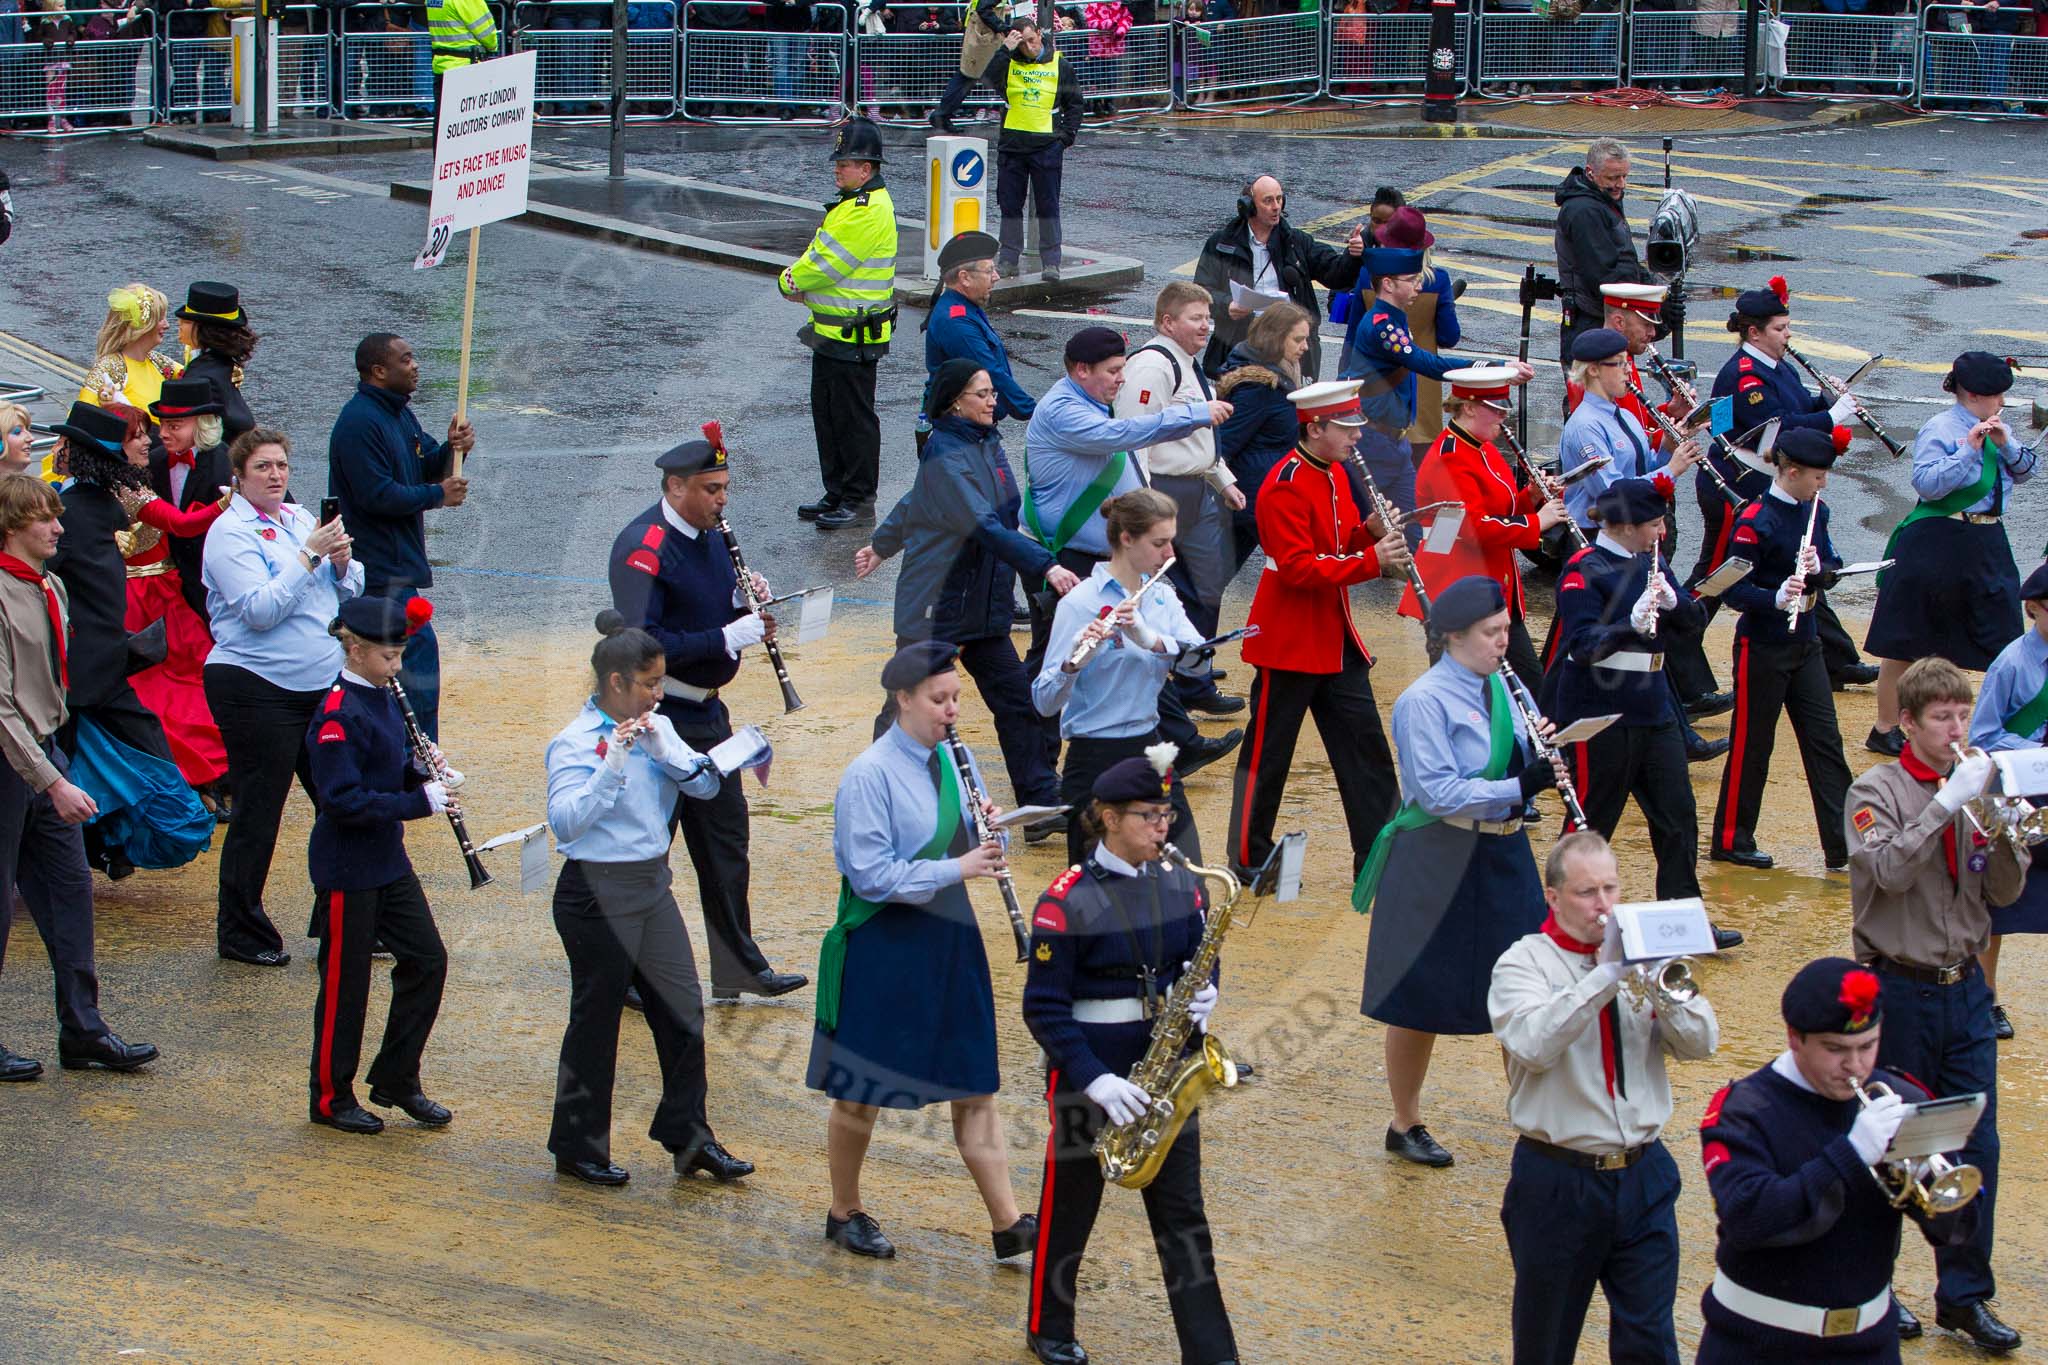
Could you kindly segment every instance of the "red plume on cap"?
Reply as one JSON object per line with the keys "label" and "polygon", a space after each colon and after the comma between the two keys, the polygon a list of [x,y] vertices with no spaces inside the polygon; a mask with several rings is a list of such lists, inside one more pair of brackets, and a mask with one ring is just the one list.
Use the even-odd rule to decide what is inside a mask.
{"label": "red plume on cap", "polygon": [[1785,277],[1781,275],[1771,277],[1768,282],[1769,287],[1776,295],[1781,303],[1789,305],[1789,286]]}
{"label": "red plume on cap", "polygon": [[701,429],[705,439],[715,453],[723,453],[725,449],[725,444],[723,440],[722,425],[719,421],[713,420],[702,423]]}
{"label": "red plume on cap", "polygon": [[1859,969],[1844,974],[1838,998],[1840,1003],[1850,1011],[1850,1026],[1860,1028],[1867,1022],[1879,998],[1880,984],[1874,972]]}
{"label": "red plume on cap", "polygon": [[427,599],[415,596],[407,601],[405,609],[408,636],[413,635],[433,617],[433,606]]}
{"label": "red plume on cap", "polygon": [[1837,456],[1846,453],[1850,446],[1852,439],[1852,433],[1847,426],[1837,425],[1832,428],[1832,440]]}
{"label": "red plume on cap", "polygon": [[1675,482],[1668,474],[1662,471],[1658,471],[1653,475],[1652,482],[1658,494],[1668,502],[1672,501],[1675,497]]}

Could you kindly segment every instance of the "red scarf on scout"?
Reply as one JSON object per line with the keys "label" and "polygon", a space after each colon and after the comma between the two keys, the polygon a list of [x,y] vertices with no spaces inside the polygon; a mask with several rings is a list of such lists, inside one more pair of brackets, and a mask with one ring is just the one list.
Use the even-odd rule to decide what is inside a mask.
{"label": "red scarf on scout", "polygon": [[[1618,1006],[1612,998],[1599,1014],[1601,1051],[1604,1077],[1608,1094],[1626,1096],[1625,1077],[1618,1048]],[[1600,951],[1601,943],[1585,943],[1571,936],[1558,924],[1554,911],[1545,918],[1540,930],[1557,945],[1567,951],[1591,958]]]}
{"label": "red scarf on scout", "polygon": [[[1921,782],[1937,786],[1943,781],[1943,776],[1921,761],[1909,743],[1902,752],[1899,759],[1900,766],[1911,776]],[[1947,868],[1952,880],[1956,880],[1958,875],[1957,839],[1955,822],[1952,817],[1943,830],[1943,844]]]}
{"label": "red scarf on scout", "polygon": [[53,649],[53,671],[61,687],[68,691],[68,663],[66,657],[66,644],[62,615],[54,589],[44,575],[19,558],[0,552],[0,571],[21,581],[33,584],[42,590],[52,629]]}

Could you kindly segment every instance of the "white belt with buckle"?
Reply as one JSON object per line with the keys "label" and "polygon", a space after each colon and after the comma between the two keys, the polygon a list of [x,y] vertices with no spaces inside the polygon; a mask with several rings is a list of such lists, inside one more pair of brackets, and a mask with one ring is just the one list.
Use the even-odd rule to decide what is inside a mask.
{"label": "white belt with buckle", "polygon": [[1641,651],[1618,651],[1594,662],[1593,667],[1617,671],[1652,673],[1661,671],[1664,665],[1664,654]]}
{"label": "white belt with buckle", "polygon": [[715,699],[719,694],[717,688],[704,688],[686,683],[672,677],[665,676],[663,680],[663,689],[666,696],[700,703]]}
{"label": "white belt with buckle", "polygon": [[1073,1016],[1076,1022],[1102,1024],[1143,1022],[1146,1018],[1144,1002],[1135,996],[1115,999],[1078,999],[1073,1002]]}
{"label": "white belt with buckle", "polygon": [[1985,513],[1957,512],[1948,514],[1948,518],[1975,525],[1998,524],[2002,519],[2001,514]]}
{"label": "white belt with buckle", "polygon": [[1733,1281],[1723,1272],[1717,1272],[1711,1291],[1718,1302],[1737,1315],[1784,1330],[1815,1337],[1836,1337],[1856,1334],[1878,1325],[1888,1313],[1892,1293],[1888,1286],[1867,1302],[1853,1307],[1828,1309],[1781,1300],[1746,1289]]}
{"label": "white belt with buckle", "polygon": [[1440,822],[1451,827],[1472,831],[1484,835],[1509,835],[1521,831],[1523,824],[1522,818],[1517,817],[1499,821],[1489,821],[1455,817],[1443,817]]}

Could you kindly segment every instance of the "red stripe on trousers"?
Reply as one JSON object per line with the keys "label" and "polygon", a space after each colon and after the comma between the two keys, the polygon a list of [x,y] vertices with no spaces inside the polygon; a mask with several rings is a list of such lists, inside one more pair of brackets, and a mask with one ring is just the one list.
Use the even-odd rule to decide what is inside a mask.
{"label": "red stripe on trousers", "polygon": [[1050,1124],[1038,1224],[1038,1238],[1034,1254],[1029,1319],[1029,1330],[1034,1334],[1039,1332],[1047,1263],[1047,1248],[1052,1217],[1057,1139],[1059,1134],[1059,1117],[1054,1098],[1060,1074],[1057,1069],[1050,1072],[1046,1094]]}
{"label": "red stripe on trousers", "polygon": [[324,1005],[320,1022],[320,1057],[319,1064],[320,1094],[319,1107],[321,1114],[332,1118],[334,1096],[332,1054],[343,946],[344,893],[338,890],[330,893],[327,948],[329,955]]}
{"label": "red stripe on trousers", "polygon": [[1256,731],[1247,771],[1247,778],[1243,794],[1243,808],[1240,824],[1237,861],[1242,865],[1250,865],[1248,839],[1263,743],[1267,735],[1267,709],[1270,696],[1270,680],[1265,669],[1259,669],[1255,675],[1254,686],[1260,697],[1252,721]]}
{"label": "red stripe on trousers", "polygon": [[[1572,766],[1575,770],[1575,784],[1582,803],[1585,794],[1590,788],[1589,742],[1582,742],[1574,747]],[[1567,831],[1574,831],[1579,828],[1568,815],[1564,823]]]}
{"label": "red stripe on trousers", "polygon": [[1734,684],[1734,718],[1731,730],[1731,746],[1724,775],[1722,795],[1723,817],[1719,845],[1723,852],[1732,851],[1742,787],[1742,771],[1749,734],[1748,696],[1749,682],[1747,675],[1751,643],[1746,639],[1738,637],[1736,644],[1736,664]]}

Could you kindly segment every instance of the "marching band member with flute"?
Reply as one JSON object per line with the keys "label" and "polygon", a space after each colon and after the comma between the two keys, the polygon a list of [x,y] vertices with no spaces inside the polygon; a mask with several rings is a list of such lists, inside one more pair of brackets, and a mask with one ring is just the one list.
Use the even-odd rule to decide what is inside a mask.
{"label": "marching band member with flute", "polygon": [[[1138,488],[1108,500],[1101,508],[1112,556],[1059,602],[1044,664],[1033,684],[1033,699],[1041,714],[1058,717],[1066,754],[1058,800],[1069,807],[1067,841],[1069,862],[1079,864],[1091,841],[1083,819],[1095,779],[1110,766],[1161,742],[1158,701],[1161,687],[1181,650],[1205,638],[1192,624],[1171,581],[1161,575],[1175,558],[1176,500],[1151,488]],[[1185,793],[1176,777],[1168,794],[1175,814],[1167,838],[1198,862],[1201,857],[1199,838]]]}
{"label": "marching band member with flute", "polygon": [[1394,735],[1405,802],[1378,836],[1353,889],[1353,906],[1372,915],[1361,1012],[1387,1026],[1384,1051],[1395,1117],[1384,1138],[1387,1150],[1418,1165],[1449,1166],[1454,1159],[1421,1122],[1421,1093],[1437,1035],[1490,1033],[1486,997],[1492,966],[1505,949],[1540,925],[1541,887],[1522,818],[1532,796],[1567,781],[1561,757],[1535,762],[1523,713],[1503,672],[1510,621],[1504,590],[1491,577],[1469,576],[1447,586],[1432,604],[1429,626],[1444,642],[1443,654],[1394,704]]}
{"label": "marching band member with flute", "polygon": [[[1172,745],[1161,745],[1156,752],[1122,759],[1094,775],[1087,806],[1090,851],[1049,886],[1033,912],[1033,947],[1023,998],[1023,1018],[1048,1059],[1047,1101],[1051,1119],[1039,1213],[1040,1244],[1033,1263],[1026,1344],[1045,1365],[1085,1365],[1088,1355],[1075,1338],[1077,1282],[1106,1182],[1092,1147],[1103,1122],[1131,1123],[1150,1101],[1144,1089],[1126,1079],[1147,1052],[1159,1012],[1202,941],[1208,902],[1201,879],[1185,867],[1161,860],[1173,808]],[[1201,1184],[1200,1109],[1190,1114],[1154,1178],[1142,1191],[1184,1365],[1232,1360],[1238,1355],[1216,1273]],[[1203,1031],[1219,994],[1213,981],[1193,996],[1188,1012]]]}
{"label": "marching band member with flute", "polygon": [[707,1119],[703,999],[689,936],[673,894],[669,854],[676,801],[711,797],[722,783],[716,767],[679,737],[672,722],[655,710],[667,671],[658,639],[608,609],[596,617],[601,638],[591,654],[597,690],[547,748],[547,815],[565,863],[553,891],[553,920],[569,961],[571,988],[549,1143],[559,1172],[598,1186],[623,1185],[631,1176],[609,1158],[612,1100],[620,1019],[629,987],[638,987],[662,1074],[661,1096],[648,1135],[671,1151],[678,1176],[701,1171],[722,1182],[743,1178],[755,1169],[719,1144]]}
{"label": "marching band member with flute", "polygon": [[1261,631],[1242,645],[1242,658],[1255,669],[1248,722],[1238,761],[1230,820],[1231,863],[1239,870],[1260,867],[1272,850],[1274,828],[1302,722],[1312,714],[1330,760],[1349,831],[1355,872],[1362,864],[1394,806],[1398,780],[1368,674],[1373,662],[1351,617],[1348,590],[1351,584],[1404,576],[1413,563],[1401,529],[1360,513],[1342,462],[1354,459],[1362,426],[1357,380],[1315,383],[1289,393],[1301,425],[1297,447],[1270,470],[1257,498],[1259,539],[1267,555],[1248,617]]}
{"label": "marching band member with flute", "polygon": [[[613,604],[629,625],[648,632],[661,645],[667,665],[658,710],[692,748],[706,752],[733,734],[730,713],[719,692],[737,676],[744,650],[775,639],[774,614],[748,608],[731,555],[719,534],[730,485],[729,455],[718,422],[708,422],[703,439],[688,440],[657,457],[661,497],[618,533],[611,551],[609,575]],[[754,939],[750,923],[750,813],[740,781],[722,784],[704,799],[678,802],[671,834],[679,827],[695,873],[708,942],[713,1002],[735,1003],[742,993],[765,997],[789,993],[809,984],[805,975],[776,971]],[[756,596],[770,597],[766,581],[755,574]]]}
{"label": "marching band member with flute", "polygon": [[1883,573],[1864,648],[1879,660],[1876,725],[1866,746],[1879,753],[1899,753],[1897,682],[1910,661],[1935,654],[1969,671],[1983,671],[2021,628],[2019,575],[2002,521],[2013,486],[2033,478],[2038,457],[2034,447],[2017,439],[2000,415],[2015,375],[2006,359],[1972,350],[1958,356],[1941,385],[1956,401],[1923,424],[1914,443],[1912,481],[1919,502],[1893,532],[1883,557],[1898,561]]}
{"label": "marching band member with flute", "polygon": [[1990,943],[1990,905],[2011,903],[2022,891],[2030,857],[2018,839],[1992,830],[1986,839],[1965,807],[1986,790],[1994,769],[1983,750],[1961,748],[1969,733],[1974,698],[1969,680],[1954,663],[1932,656],[1914,662],[1899,679],[1900,722],[1908,743],[1898,758],[1865,772],[1849,789],[1847,822],[1855,956],[1878,976],[1888,1024],[1876,1058],[1888,1070],[1908,1074],[1940,1095],[1983,1091],[1988,1105],[1962,1150],[1962,1159],[1982,1173],[1975,1227],[1968,1239],[1937,1249],[1936,1322],[1995,1352],[2016,1348],[2021,1335],[1997,1319],[1987,1301],[1996,1293],[1991,1261],[1999,1157],[1997,1047],[1991,1015],[1992,995],[1977,958]]}
{"label": "marching band member with flute", "polygon": [[376,1134],[384,1121],[357,1104],[353,1090],[368,1003],[373,950],[380,946],[395,956],[390,1007],[382,1044],[368,1074],[370,1103],[400,1109],[426,1127],[446,1125],[452,1113],[422,1093],[419,1064],[442,999],[448,961],[432,913],[404,847],[404,822],[443,812],[453,801],[460,773],[445,783],[420,770],[397,700],[387,685],[401,669],[407,642],[430,614],[426,599],[415,596],[402,603],[385,597],[353,597],[342,602],[331,629],[345,651],[341,671],[309,725],[304,738],[316,810],[307,859],[316,899],[308,935],[320,941],[310,1082],[312,1122],[351,1133]]}
{"label": "marching band member with flute", "polygon": [[[1938,1248],[1967,1238],[1981,1200],[1940,1216],[1894,1205],[1872,1172],[1906,1116],[1906,1102],[1929,1098],[1923,1087],[1878,1066],[1886,1004],[1874,973],[1850,960],[1826,957],[1797,972],[1781,997],[1788,1046],[1775,1060],[1715,1093],[1700,1125],[1703,1166],[1718,1218],[1715,1278],[1701,1300],[1705,1323],[1697,1365],[1801,1365],[1820,1360],[1851,1365],[1897,1365],[1901,1336],[1919,1336],[1919,1324],[1904,1316],[1890,1285],[1905,1216]],[[1864,1105],[1856,1089],[1880,1084],[1894,1092]]]}
{"label": "marching band member with flute", "polygon": [[815,1024],[805,1084],[832,1099],[826,1139],[832,1195],[824,1236],[852,1254],[893,1258],[896,1249],[863,1203],[859,1179],[878,1111],[950,1104],[955,1144],[990,1214],[995,1257],[1000,1261],[1029,1253],[1037,1239],[1037,1219],[1018,1213],[994,1096],[1000,1087],[989,961],[965,883],[1005,872],[1005,851],[998,840],[972,847],[966,790],[943,742],[960,709],[955,646],[927,640],[901,648],[882,669],[881,683],[898,704],[896,722],[846,769],[834,802],[834,857],[841,877],[837,917],[821,946]]}
{"label": "marching band member with flute", "polygon": [[1702,993],[1681,1002],[1622,992],[1629,969],[1607,922],[1621,896],[1618,866],[1604,836],[1588,829],[1566,835],[1554,846],[1543,869],[1548,916],[1538,930],[1512,943],[1493,966],[1487,1005],[1508,1073],[1508,1116],[1519,1134],[1501,1214],[1515,1270],[1512,1323],[1515,1365],[1572,1365],[1595,1286],[1605,1292],[1610,1314],[1609,1353],[1614,1361],[1678,1363],[1673,1313],[1681,1254],[1675,1210],[1681,1179],[1661,1136],[1673,1110],[1665,1057],[1699,1061],[1714,1055],[1719,1022]]}
{"label": "marching band member with flute", "polygon": [[1739,513],[1730,541],[1731,554],[1753,562],[1751,573],[1722,593],[1727,605],[1740,612],[1734,643],[1735,702],[1729,751],[1712,826],[1711,858],[1745,867],[1770,868],[1773,858],[1756,847],[1755,833],[1781,713],[1790,719],[1806,773],[1826,868],[1838,872],[1849,864],[1842,832],[1842,807],[1850,779],[1817,630],[1815,600],[1841,565],[1828,534],[1829,508],[1817,501],[1837,455],[1837,444],[1823,431],[1799,428],[1780,434],[1773,456],[1777,469],[1771,488]]}

